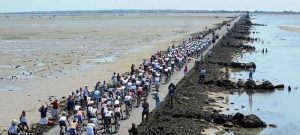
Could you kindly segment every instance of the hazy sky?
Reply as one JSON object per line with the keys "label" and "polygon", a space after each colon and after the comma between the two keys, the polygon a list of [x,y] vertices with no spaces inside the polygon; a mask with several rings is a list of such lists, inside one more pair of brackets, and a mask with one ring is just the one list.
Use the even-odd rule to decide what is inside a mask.
{"label": "hazy sky", "polygon": [[253,10],[276,11],[289,10],[296,11],[300,11],[300,0],[0,0],[0,12],[10,12],[33,11],[43,11],[66,10],[96,10],[119,9],[181,9],[204,10]]}

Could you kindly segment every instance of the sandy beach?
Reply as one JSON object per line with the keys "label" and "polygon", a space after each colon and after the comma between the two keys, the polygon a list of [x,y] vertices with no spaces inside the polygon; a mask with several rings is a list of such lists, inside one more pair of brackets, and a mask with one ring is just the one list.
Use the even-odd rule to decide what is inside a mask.
{"label": "sandy beach", "polygon": [[[181,42],[183,38],[189,37],[190,34],[203,30],[206,26],[211,27],[215,24],[227,19],[225,14],[199,14],[185,15],[179,14],[177,15],[171,15],[117,16],[59,16],[51,17],[47,16],[37,17],[31,17],[25,16],[18,17],[0,18],[3,23],[0,27],[1,34],[0,37],[0,67],[1,71],[0,90],[1,95],[0,104],[3,110],[0,116],[0,130],[2,131],[6,129],[12,119],[18,118],[22,110],[27,111],[30,124],[38,122],[39,118],[39,114],[37,110],[44,101],[48,101],[49,96],[65,96],[76,89],[85,85],[93,86],[96,81],[108,80],[113,72],[117,72],[122,73],[129,70],[131,63],[139,64],[143,58],[147,58],[156,51],[165,49],[173,43]],[[214,16],[222,16],[217,18]]]}
{"label": "sandy beach", "polygon": [[293,32],[295,32],[300,34],[300,27],[296,27],[286,26],[278,26],[278,28],[280,28],[282,30]]}

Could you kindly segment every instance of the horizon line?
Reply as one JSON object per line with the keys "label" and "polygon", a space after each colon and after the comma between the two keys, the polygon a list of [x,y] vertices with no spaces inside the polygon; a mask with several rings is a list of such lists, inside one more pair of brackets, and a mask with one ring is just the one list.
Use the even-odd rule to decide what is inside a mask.
{"label": "horizon line", "polygon": [[142,13],[155,13],[150,11],[157,11],[169,13],[175,12],[174,13],[215,13],[219,12],[236,13],[241,13],[245,12],[256,13],[295,13],[299,14],[300,12],[289,10],[291,11],[286,10],[278,11],[257,10],[248,10],[250,11],[244,10],[221,10],[223,9],[217,10],[202,10],[184,9],[106,9],[100,10],[102,9],[96,10],[86,10],[82,9],[84,10],[60,10],[38,11],[29,11],[11,12],[0,12],[0,14],[16,14],[20,13],[24,14],[28,14],[33,13],[31,14],[38,13],[51,13],[58,12],[56,13],[62,12],[60,13],[71,12],[83,12],[90,13],[88,12],[103,13],[115,13],[112,11],[122,11],[119,13],[138,13],[138,11],[145,11]]}

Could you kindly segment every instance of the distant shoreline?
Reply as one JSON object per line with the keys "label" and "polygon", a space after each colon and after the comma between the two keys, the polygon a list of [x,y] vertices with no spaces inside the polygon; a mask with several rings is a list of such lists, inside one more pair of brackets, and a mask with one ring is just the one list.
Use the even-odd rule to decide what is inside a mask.
{"label": "distant shoreline", "polygon": [[[238,11],[220,10],[181,10],[167,9],[151,10],[131,9],[115,9],[113,10],[76,10],[56,11],[36,11],[16,12],[6,12],[0,13],[0,17],[2,15],[11,15],[20,14],[24,15],[47,14],[53,15],[54,14],[80,14],[89,13],[93,14],[114,13],[156,13],[154,14],[161,13],[245,13],[249,11],[244,11],[236,10]],[[286,11],[278,12],[280,11],[251,11],[248,13],[271,14],[300,14],[300,12]]]}

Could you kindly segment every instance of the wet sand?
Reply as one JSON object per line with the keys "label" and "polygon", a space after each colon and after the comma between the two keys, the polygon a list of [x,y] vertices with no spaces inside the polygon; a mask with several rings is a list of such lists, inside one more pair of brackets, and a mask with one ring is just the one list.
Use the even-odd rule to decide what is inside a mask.
{"label": "wet sand", "polygon": [[300,35],[300,27],[296,27],[286,26],[278,26],[278,28],[279,28],[286,31],[299,33]]}
{"label": "wet sand", "polygon": [[[43,101],[47,101],[49,96],[65,96],[76,89],[85,85],[92,86],[97,80],[106,80],[111,77],[112,72],[117,72],[122,73],[128,71],[131,63],[139,64],[143,58],[147,58],[156,51],[165,49],[173,43],[179,42],[184,38],[188,37],[192,33],[200,31],[207,25],[213,27],[212,23],[217,23],[226,18],[214,18],[214,16],[193,17],[195,20],[191,22],[187,17],[179,18],[175,16],[169,18],[169,22],[165,22],[167,26],[171,22],[182,20],[182,22],[176,25],[172,24],[166,30],[158,23],[156,27],[150,25],[147,29],[141,29],[149,24],[143,25],[139,28],[140,32],[136,32],[134,37],[129,34],[132,29],[121,33],[115,31],[119,29],[110,30],[106,30],[117,35],[104,34],[107,35],[106,40],[100,39],[100,41],[92,40],[91,39],[103,36],[93,33],[85,35],[75,36],[77,40],[69,39],[62,43],[56,42],[60,40],[55,39],[50,41],[56,45],[55,47],[48,44],[39,44],[45,40],[42,33],[23,33],[23,35],[27,35],[31,38],[25,40],[17,36],[7,36],[4,38],[1,34],[1,64],[5,65],[9,65],[10,69],[2,70],[1,76],[10,76],[8,75],[19,73],[22,68],[36,69],[37,72],[31,77],[20,78],[11,81],[5,77],[0,82],[1,85],[7,85],[16,87],[15,91],[1,91],[0,105],[4,111],[0,116],[1,122],[0,127],[1,131],[6,129],[13,118],[18,118],[22,110],[27,111],[30,124],[38,122],[39,118],[38,107],[40,107]],[[110,63],[110,60],[94,64],[88,68],[81,69],[81,65],[86,68],[86,63],[93,59],[98,55],[102,58],[110,57],[115,53],[116,57]],[[20,43],[20,39],[22,43],[11,48],[7,48],[6,43]],[[17,32],[21,28],[17,28],[10,30],[6,29],[7,33],[13,31]],[[165,16],[153,18],[154,20],[161,19],[163,24]],[[157,30],[151,35],[146,35],[152,29]],[[101,41],[108,44],[104,47],[98,44]],[[59,35],[53,34],[49,37],[56,38],[60,38]],[[21,63],[21,68],[15,69],[14,66]],[[30,46],[26,46],[27,41],[34,42]],[[63,35],[72,36],[75,32],[70,34],[61,34]],[[30,40],[42,39],[38,42]],[[119,25],[119,23],[113,21],[115,25]],[[89,33],[81,31],[77,33]],[[120,28],[126,27],[122,24]],[[131,29],[135,27],[132,23]],[[56,33],[63,33],[60,30]],[[128,37],[121,37],[128,34]],[[115,37],[120,37],[120,41]],[[58,69],[67,69],[62,71]],[[183,23],[188,21],[189,24]],[[133,19],[141,19],[138,17]],[[129,47],[134,49],[126,49]],[[3,26],[0,30],[3,31]],[[144,21],[139,23],[146,23]],[[33,23],[36,22],[29,20]],[[84,40],[88,40],[86,43]]]}

